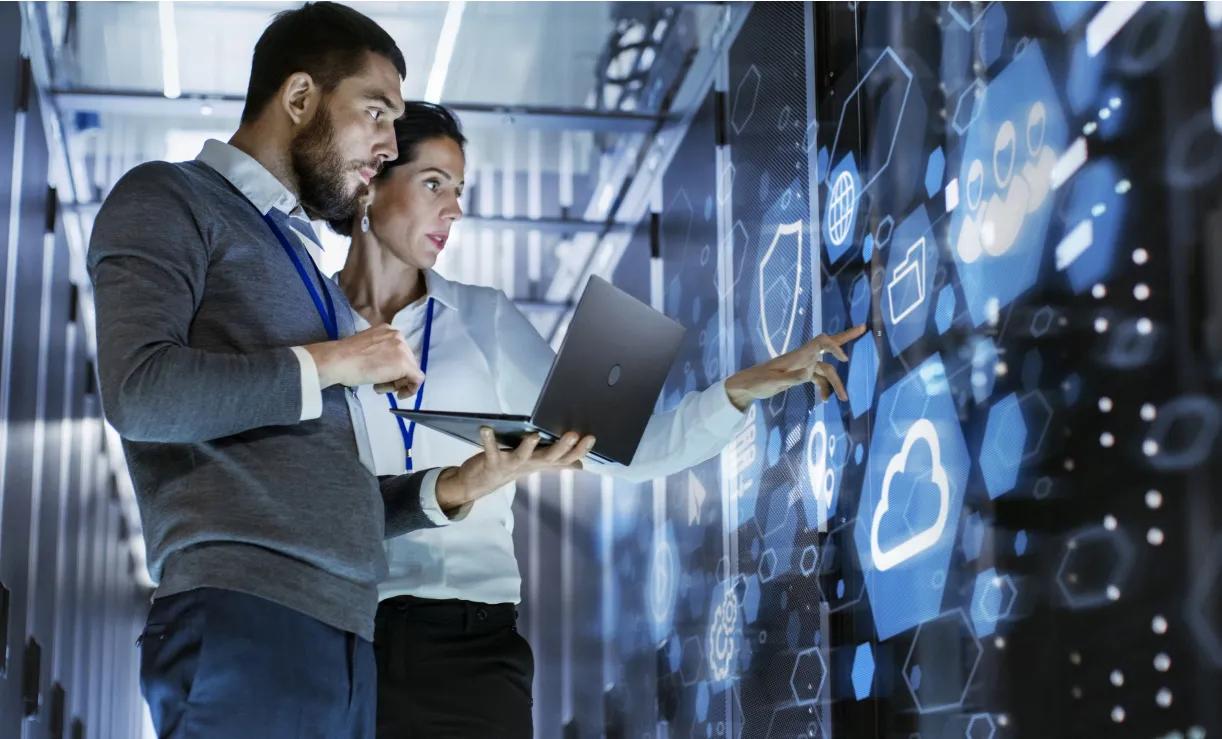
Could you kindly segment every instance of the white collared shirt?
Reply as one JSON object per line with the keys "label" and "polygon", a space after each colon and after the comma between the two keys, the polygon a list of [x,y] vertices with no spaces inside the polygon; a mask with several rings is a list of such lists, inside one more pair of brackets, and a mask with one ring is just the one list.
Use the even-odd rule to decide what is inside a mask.
{"label": "white collared shirt", "polygon": [[[448,281],[433,271],[425,271],[427,291],[435,304],[422,409],[530,415],[555,357],[550,346],[502,291]],[[386,541],[389,576],[379,587],[380,599],[404,595],[438,599],[454,598],[485,603],[519,603],[521,580],[512,544],[514,485],[510,484],[477,501],[465,516],[446,527],[417,531]],[[700,463],[718,454],[742,427],[747,417],[730,403],[722,382],[702,392],[689,393],[674,411],[653,414],[631,466],[585,463],[590,471],[640,481],[664,477]],[[357,389],[368,427],[377,475],[400,474],[405,470],[404,442],[387,398],[367,386]],[[458,465],[479,451],[476,447],[418,425],[414,431],[413,458],[417,468]],[[392,320],[417,356],[421,356],[427,298],[402,309]],[[415,397],[398,401],[399,407],[414,407]],[[358,329],[370,325],[357,315]]]}
{"label": "white collared shirt", "polygon": [[[310,221],[297,197],[257,160],[230,144],[209,138],[197,158],[223,176],[237,189],[264,215],[274,208],[293,218]],[[291,347],[300,365],[302,399],[300,421],[318,419],[322,413],[322,389],[316,364],[310,354],[302,346]],[[361,408],[353,393],[347,393],[347,400],[360,462],[371,472],[375,472],[375,465]],[[436,500],[436,482],[440,469],[422,479],[420,493],[423,510],[436,526],[445,526],[451,523]],[[290,220],[290,227],[316,264],[323,247],[306,234],[293,227]]]}

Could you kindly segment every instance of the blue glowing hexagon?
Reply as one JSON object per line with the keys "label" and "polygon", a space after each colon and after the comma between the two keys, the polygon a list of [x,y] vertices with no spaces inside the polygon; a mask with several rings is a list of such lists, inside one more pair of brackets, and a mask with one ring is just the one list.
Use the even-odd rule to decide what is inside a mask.
{"label": "blue glowing hexagon", "polygon": [[[875,425],[855,530],[855,543],[871,599],[875,624],[880,638],[885,639],[939,615],[945,579],[964,496],[970,461],[940,356],[936,354],[880,395],[878,414],[890,422]],[[903,512],[920,530],[912,535]]]}
{"label": "blue glowing hexagon", "polygon": [[827,249],[829,262],[834,263],[852,248],[854,231],[862,186],[862,182],[854,156],[851,152],[844,156],[831,172],[828,181],[827,199],[823,222],[823,240]]}
{"label": "blue glowing hexagon", "polygon": [[938,245],[930,227],[930,223],[923,205],[919,207],[895,227],[891,240],[887,265],[879,297],[884,323],[887,327],[887,335],[893,354],[897,355],[924,335],[931,307],[934,279],[938,266]]}
{"label": "blue glowing hexagon", "polygon": [[1068,143],[1068,127],[1038,41],[1031,43],[996,77],[984,92],[980,115],[967,131],[959,176],[962,204],[951,213],[950,250],[956,263],[968,312],[976,326],[1030,288],[1037,277],[1053,209],[1050,172]]}
{"label": "blue glowing hexagon", "polygon": [[849,395],[850,407],[854,418],[860,417],[872,406],[879,365],[878,355],[873,336],[868,334],[855,341],[850,359],[848,383],[846,389]]}
{"label": "blue glowing hexagon", "polygon": [[850,293],[850,315],[853,325],[859,325],[865,323],[869,316],[871,291],[868,277],[864,273],[854,281]]}
{"label": "blue glowing hexagon", "polygon": [[996,729],[996,725],[991,714],[985,713],[980,713],[972,716],[965,730],[965,739],[994,739]]}
{"label": "blue glowing hexagon", "polygon": [[954,316],[956,299],[952,286],[946,285],[939,293],[935,310],[935,324],[939,334],[945,334],[952,325]]}
{"label": "blue glowing hexagon", "polygon": [[927,164],[924,182],[927,196],[931,198],[941,189],[945,168],[946,161],[944,152],[942,148],[938,147],[930,154]]}
{"label": "blue glowing hexagon", "polygon": [[867,642],[858,646],[856,650],[852,667],[852,682],[856,699],[861,701],[870,695],[875,671],[875,663],[871,645]]}
{"label": "blue glowing hexagon", "polygon": [[844,428],[839,402],[833,394],[828,400],[814,407],[810,413],[806,438],[806,458],[811,494],[809,501],[805,499],[808,525],[814,527],[823,527],[836,509],[840,485],[848,458],[851,442]]}
{"label": "blue glowing hexagon", "polygon": [[952,120],[952,126],[961,136],[965,135],[982,111],[986,87],[980,80],[976,80],[961,92],[957,100],[955,114]]}
{"label": "blue glowing hexagon", "polygon": [[1010,616],[1015,600],[1016,592],[1011,577],[998,575],[994,567],[977,574],[971,602],[971,618],[977,637],[983,638],[994,633],[998,621]]}
{"label": "blue glowing hexagon", "polygon": [[708,683],[703,681],[698,683],[696,691],[695,716],[698,721],[704,721],[707,719],[710,700]]}
{"label": "blue glowing hexagon", "polygon": [[863,240],[862,258],[863,262],[868,263],[871,261],[873,255],[875,243],[873,234],[868,232]]}
{"label": "blue glowing hexagon", "polygon": [[1128,190],[1114,160],[1104,159],[1090,162],[1073,176],[1065,209],[1065,234],[1056,247],[1056,267],[1064,272],[1074,292],[1080,294],[1096,284],[1107,280],[1114,266],[1116,249],[1121,239],[1126,204],[1124,195]]}
{"label": "blue glowing hexagon", "polygon": [[1026,424],[1016,394],[1006,396],[992,406],[989,411],[979,460],[989,498],[994,499],[1013,489],[1017,480],[1018,471],[1022,461],[1027,432]]}
{"label": "blue glowing hexagon", "polygon": [[1007,17],[1004,6],[1000,3],[989,7],[983,18],[983,24],[980,34],[980,53],[981,59],[986,67],[992,66],[1001,56],[1006,34],[1007,24]]}

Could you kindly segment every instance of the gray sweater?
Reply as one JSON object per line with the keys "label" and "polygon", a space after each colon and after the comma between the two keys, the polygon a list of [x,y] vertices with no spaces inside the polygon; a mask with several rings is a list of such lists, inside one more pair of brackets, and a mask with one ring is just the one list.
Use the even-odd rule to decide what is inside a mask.
{"label": "gray sweater", "polygon": [[[301,368],[290,347],[328,340],[317,311],[290,260],[252,203],[220,174],[201,162],[154,162],[134,168],[116,186],[97,215],[87,258],[95,293],[99,376],[105,415],[121,435],[142,518],[150,572],[159,583],[158,597],[201,587],[230,589],[262,597],[371,640],[378,581],[386,573],[383,538],[432,525],[419,504],[422,473],[378,480],[359,462],[347,388],[324,389],[322,417],[302,422]],[[354,331],[348,302],[334,282],[323,280],[336,306],[342,336]],[[293,239],[303,264],[310,265],[308,252]]]}

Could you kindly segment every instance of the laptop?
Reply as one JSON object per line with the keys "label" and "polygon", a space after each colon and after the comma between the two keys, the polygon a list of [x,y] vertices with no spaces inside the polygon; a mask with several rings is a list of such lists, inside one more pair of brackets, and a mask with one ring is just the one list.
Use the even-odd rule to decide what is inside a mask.
{"label": "laptop", "polygon": [[390,412],[455,438],[480,446],[480,427],[491,427],[502,447],[513,448],[528,434],[539,433],[542,445],[553,442],[568,430],[597,436],[591,456],[603,462],[630,464],[683,339],[684,327],[597,276],[592,276],[579,302],[562,345],[552,365],[531,416],[427,410],[394,409]]}

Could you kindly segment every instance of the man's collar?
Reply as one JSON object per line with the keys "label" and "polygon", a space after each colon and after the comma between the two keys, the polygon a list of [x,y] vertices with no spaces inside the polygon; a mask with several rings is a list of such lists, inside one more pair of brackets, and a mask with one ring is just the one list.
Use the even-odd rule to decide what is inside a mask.
{"label": "man's collar", "polygon": [[306,217],[299,205],[298,198],[265,167],[257,160],[236,147],[214,139],[208,139],[196,160],[212,168],[224,177],[236,188],[264,215],[274,208],[288,215]]}

